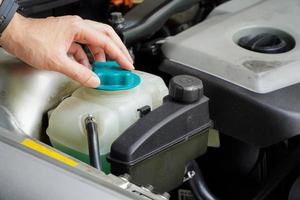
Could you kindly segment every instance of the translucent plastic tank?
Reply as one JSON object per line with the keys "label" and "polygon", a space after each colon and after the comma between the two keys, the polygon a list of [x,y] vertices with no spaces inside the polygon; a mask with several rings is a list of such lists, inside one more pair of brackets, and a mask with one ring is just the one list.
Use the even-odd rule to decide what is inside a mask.
{"label": "translucent plastic tank", "polygon": [[87,137],[85,127],[85,120],[88,115],[92,115],[96,120],[98,128],[98,135],[100,147],[100,151],[103,171],[109,174],[110,168],[105,156],[109,153],[112,142],[126,130],[126,129],[140,118],[140,112],[137,110],[145,106],[150,106],[152,110],[161,105],[163,97],[168,94],[168,90],[163,80],[159,77],[148,73],[136,71],[132,72],[117,69],[117,65],[110,63],[101,63],[97,65],[95,71],[101,79],[101,86],[97,89],[91,89],[82,87],[75,91],[72,96],[64,100],[51,114],[47,133],[53,146],[58,149],[89,164]]}

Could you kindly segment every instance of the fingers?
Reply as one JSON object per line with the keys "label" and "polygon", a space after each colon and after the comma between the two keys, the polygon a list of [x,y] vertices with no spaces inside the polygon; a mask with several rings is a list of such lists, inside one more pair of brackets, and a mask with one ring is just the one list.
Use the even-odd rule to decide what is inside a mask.
{"label": "fingers", "polygon": [[[73,43],[70,48],[68,52],[68,54],[69,54],[73,55],[74,59],[81,64],[82,64],[88,67],[90,66],[88,58],[82,47],[79,44]],[[94,46],[92,46],[88,45],[89,48],[93,55],[95,60],[97,61],[104,62],[106,61],[105,53],[102,48]]]}
{"label": "fingers", "polygon": [[100,84],[100,80],[98,76],[88,68],[83,65],[78,63],[67,56],[65,56],[62,61],[64,67],[60,68],[60,72],[68,76],[74,80],[77,81],[83,85],[87,87],[95,88],[99,86]]}
{"label": "fingers", "polygon": [[98,32],[102,32],[104,31],[107,36],[111,38],[120,49],[121,51],[125,53],[126,57],[128,58],[131,63],[133,63],[132,57],[130,55],[126,47],[120,38],[111,26],[104,24],[89,20],[85,20],[85,22],[94,27]]}
{"label": "fingers", "polygon": [[104,62],[106,61],[106,56],[104,50],[100,47],[89,45],[88,46],[94,57],[95,61]]}
{"label": "fingers", "polygon": [[69,54],[73,55],[74,59],[79,63],[87,67],[89,67],[89,62],[88,58],[86,54],[82,48],[79,44],[73,43],[70,48],[68,52],[68,54]]}
{"label": "fingers", "polygon": [[106,35],[105,33],[96,31],[94,28],[83,23],[76,27],[76,32],[74,40],[77,42],[84,43],[90,45],[96,46],[102,48],[110,57],[118,62],[121,66],[121,67],[129,70],[133,70],[134,68],[133,64],[131,62],[125,54],[120,49],[111,38]]}

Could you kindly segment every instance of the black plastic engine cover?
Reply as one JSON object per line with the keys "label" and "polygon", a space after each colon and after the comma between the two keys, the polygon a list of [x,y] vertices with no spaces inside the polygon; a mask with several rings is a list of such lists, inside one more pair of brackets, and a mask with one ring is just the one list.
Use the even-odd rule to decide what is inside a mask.
{"label": "black plastic engine cover", "polygon": [[160,70],[174,76],[181,74],[187,74],[199,77],[203,82],[205,95],[210,98],[210,115],[216,127],[220,132],[240,140],[258,147],[266,147],[288,139],[299,134],[300,130],[300,84],[296,84],[276,91],[264,94],[258,94],[213,76],[192,68],[166,59],[160,67]]}

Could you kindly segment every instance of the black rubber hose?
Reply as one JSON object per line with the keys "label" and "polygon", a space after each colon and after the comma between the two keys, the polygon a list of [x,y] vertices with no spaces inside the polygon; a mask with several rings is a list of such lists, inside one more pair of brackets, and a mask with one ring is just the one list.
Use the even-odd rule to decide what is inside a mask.
{"label": "black rubber hose", "polygon": [[160,30],[168,19],[175,14],[184,11],[189,8],[199,3],[199,0],[155,0],[157,1],[149,0],[145,0],[144,3],[137,6],[128,12],[125,16],[125,25],[121,31],[126,44],[128,46],[135,44],[135,43],[148,38],[155,34],[159,30]]}
{"label": "black rubber hose", "polygon": [[190,173],[192,177],[188,180],[189,186],[190,184],[191,189],[195,196],[198,200],[219,200],[209,189],[205,181],[201,171],[196,161],[192,160],[194,161],[190,161],[187,166],[187,173]]}
{"label": "black rubber hose", "polygon": [[92,116],[88,116],[85,120],[86,129],[87,133],[88,140],[89,156],[91,166],[92,166],[100,170],[102,170],[101,169],[100,150],[98,136],[97,125],[94,118]]}

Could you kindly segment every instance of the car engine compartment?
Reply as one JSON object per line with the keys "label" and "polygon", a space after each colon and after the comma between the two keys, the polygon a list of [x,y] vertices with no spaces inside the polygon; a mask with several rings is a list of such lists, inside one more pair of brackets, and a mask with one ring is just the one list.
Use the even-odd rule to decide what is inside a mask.
{"label": "car engine compartment", "polygon": [[[144,199],[204,200],[227,199],[251,199],[260,200],[299,199],[300,181],[300,122],[300,76],[298,72],[300,35],[299,28],[300,3],[296,0],[248,0],[215,1],[201,0],[144,0],[131,8],[114,6],[94,1],[72,1],[50,6],[41,7],[42,3],[29,8],[34,3],[25,1],[24,13],[32,17],[73,13],[95,20],[110,23],[123,40],[134,58],[136,69],[133,73],[121,71],[115,62],[99,63],[91,61],[94,70],[100,76],[103,86],[97,89],[87,89],[59,73],[35,70],[1,49],[0,54],[0,127],[4,128],[4,136],[16,141],[16,145],[28,147],[67,165],[66,169],[89,179],[99,179],[105,186],[119,188],[112,190],[128,192],[129,198]],[[46,149],[47,154],[32,148],[32,144]],[[96,14],[99,6],[107,11]]]}

